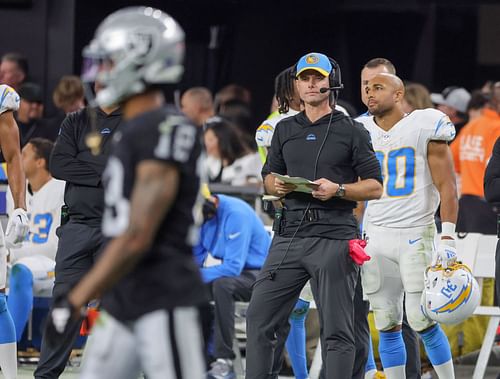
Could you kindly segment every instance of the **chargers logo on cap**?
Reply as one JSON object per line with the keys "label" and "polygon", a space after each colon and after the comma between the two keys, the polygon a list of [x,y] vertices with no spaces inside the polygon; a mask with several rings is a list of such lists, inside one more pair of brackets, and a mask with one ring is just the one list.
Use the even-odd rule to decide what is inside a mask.
{"label": "chargers logo on cap", "polygon": [[315,55],[308,55],[305,60],[306,60],[307,65],[308,64],[316,64],[319,60],[319,58]]}
{"label": "chargers logo on cap", "polygon": [[319,53],[312,52],[305,55],[301,57],[297,63],[296,68],[296,77],[298,77],[303,71],[308,70],[314,70],[318,72],[323,76],[327,76],[331,73],[332,69],[332,65],[328,57],[323,54]]}

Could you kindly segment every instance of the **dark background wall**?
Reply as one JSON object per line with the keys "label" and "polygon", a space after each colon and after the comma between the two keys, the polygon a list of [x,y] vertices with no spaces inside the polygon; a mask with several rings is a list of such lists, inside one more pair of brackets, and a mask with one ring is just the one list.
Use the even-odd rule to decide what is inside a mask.
{"label": "dark background wall", "polygon": [[29,61],[30,79],[42,85],[46,90],[46,103],[52,103],[51,94],[59,78],[64,74],[73,73],[74,68],[75,14],[75,0],[37,0],[33,1],[5,0],[0,0],[0,23],[2,30],[0,34],[0,55],[13,51],[19,52],[25,55]]}
{"label": "dark background wall", "polygon": [[[266,117],[273,92],[273,78],[282,69],[292,64],[302,55],[310,51],[320,51],[334,57],[341,65],[345,89],[341,97],[350,101],[361,110],[359,99],[359,70],[368,59],[378,56],[388,57],[396,64],[399,76],[407,80],[420,81],[434,91],[442,90],[446,85],[461,85],[471,89],[481,86],[486,79],[500,79],[500,62],[498,20],[494,15],[499,13],[500,5],[495,1],[454,2],[408,0],[395,2],[379,0],[321,1],[309,2],[289,0],[223,0],[215,1],[175,0],[163,1],[145,0],[141,2],[122,0],[0,0],[0,54],[10,51],[20,51],[29,57],[32,79],[43,85],[46,91],[46,99],[50,102],[52,91],[60,75],[79,72],[81,65],[81,50],[90,39],[97,25],[108,13],[127,5],[146,5],[158,7],[173,15],[185,29],[187,40],[186,73],[179,88],[184,89],[194,85],[205,85],[215,91],[233,81],[249,88],[253,95],[253,108],[256,120]],[[24,2],[28,6],[12,7],[12,3]]]}

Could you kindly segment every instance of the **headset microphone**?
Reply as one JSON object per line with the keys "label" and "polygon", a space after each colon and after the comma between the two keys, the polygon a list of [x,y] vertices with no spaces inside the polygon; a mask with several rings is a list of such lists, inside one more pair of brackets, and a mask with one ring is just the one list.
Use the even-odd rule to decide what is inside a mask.
{"label": "headset microphone", "polygon": [[336,90],[340,90],[344,88],[344,86],[343,84],[339,84],[341,85],[330,87],[324,87],[320,88],[320,93],[326,93],[327,91]]}

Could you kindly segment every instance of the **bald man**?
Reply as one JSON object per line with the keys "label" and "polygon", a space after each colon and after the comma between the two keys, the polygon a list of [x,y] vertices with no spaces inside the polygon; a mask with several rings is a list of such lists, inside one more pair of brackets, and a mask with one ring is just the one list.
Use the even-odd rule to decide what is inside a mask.
{"label": "bald man", "polygon": [[[407,379],[421,379],[421,373],[420,346],[416,333],[412,330],[407,321],[406,314],[404,311],[403,326],[403,338],[405,343],[408,361],[406,367],[406,375]],[[366,62],[361,71],[361,99],[364,105],[368,107],[368,96],[365,89],[371,79],[381,73],[386,73],[396,75],[396,69],[394,65],[390,60],[381,57],[377,57]],[[373,353],[373,348],[371,342],[371,338],[370,341],[368,360],[365,369],[365,379],[372,379],[375,375],[377,371]],[[365,207],[364,203],[359,202],[357,207],[354,211],[359,223],[362,224]],[[359,330],[357,335],[360,335],[366,327],[365,333],[369,335],[368,325],[365,325],[361,319],[357,317],[356,326]],[[368,314],[369,310],[369,304],[365,301],[365,313]],[[369,116],[370,112],[368,110],[361,116]],[[362,312],[357,312],[357,316],[361,317]],[[358,305],[360,308],[362,305]]]}
{"label": "bald man", "polygon": [[207,88],[201,87],[194,87],[187,90],[183,95],[181,99],[181,108],[182,112],[196,124],[201,127],[205,123],[207,119],[214,116],[214,110],[212,94]]}
{"label": "bald man", "polygon": [[[362,266],[362,279],[363,287],[373,309],[376,327],[380,333],[379,352],[387,379],[405,379],[406,354],[402,336],[403,300],[410,327],[420,334],[428,356],[440,379],[454,379],[454,371],[449,343],[439,325],[423,314],[420,308],[420,301],[424,286],[424,272],[431,262],[440,262],[445,268],[456,261],[454,236],[458,205],[452,158],[447,142],[455,137],[454,126],[445,114],[435,109],[416,110],[407,116],[402,109],[404,87],[400,77],[386,73],[378,73],[364,87],[370,115],[358,118],[370,132],[374,149],[381,164],[384,181],[384,193],[380,199],[370,201],[364,217],[364,231],[369,240],[366,251],[373,258]],[[443,231],[438,249],[434,252],[434,240],[436,233],[434,218],[440,199],[441,203],[440,215],[443,221]],[[450,250],[454,254],[444,254]]]}

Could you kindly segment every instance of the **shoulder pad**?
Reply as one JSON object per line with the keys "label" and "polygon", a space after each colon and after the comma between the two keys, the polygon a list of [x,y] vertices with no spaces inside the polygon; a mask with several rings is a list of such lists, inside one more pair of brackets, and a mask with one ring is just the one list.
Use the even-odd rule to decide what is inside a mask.
{"label": "shoulder pad", "polygon": [[373,131],[374,124],[373,117],[372,115],[362,115],[357,117],[353,120],[361,124],[365,127],[364,128],[371,132],[372,131]]}
{"label": "shoulder pad", "polygon": [[374,117],[371,115],[361,115],[353,119],[361,123],[365,123],[372,119]]}
{"label": "shoulder pad", "polygon": [[455,138],[456,132],[454,125],[446,114],[436,109],[429,108],[422,110],[417,110],[413,112],[418,118],[418,125],[421,125],[421,128],[425,130],[429,140],[440,141],[451,141]]}
{"label": "shoulder pad", "polygon": [[14,89],[7,85],[0,85],[0,114],[9,111],[18,111],[20,102],[20,97]]}
{"label": "shoulder pad", "polygon": [[271,144],[272,137],[274,133],[274,129],[276,125],[278,117],[266,120],[257,128],[255,138],[258,147],[269,147]]}

